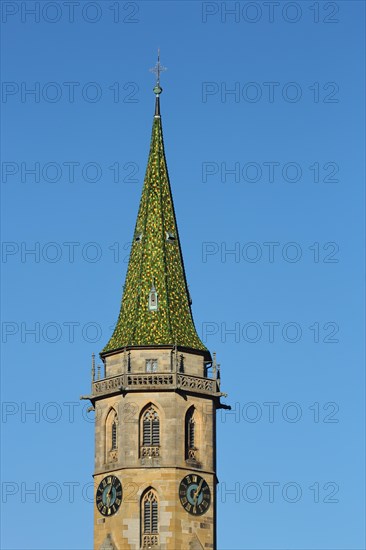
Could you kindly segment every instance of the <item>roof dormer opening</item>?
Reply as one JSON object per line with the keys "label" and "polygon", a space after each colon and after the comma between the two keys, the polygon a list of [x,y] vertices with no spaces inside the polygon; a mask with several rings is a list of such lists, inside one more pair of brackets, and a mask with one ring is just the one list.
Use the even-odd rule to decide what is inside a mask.
{"label": "roof dormer opening", "polygon": [[166,240],[169,242],[173,242],[177,239],[176,238],[174,234],[170,232],[166,232]]}
{"label": "roof dormer opening", "polygon": [[155,279],[153,279],[153,281],[151,289],[149,293],[148,303],[148,307],[150,311],[156,311],[158,308],[158,293],[156,292],[155,283]]}

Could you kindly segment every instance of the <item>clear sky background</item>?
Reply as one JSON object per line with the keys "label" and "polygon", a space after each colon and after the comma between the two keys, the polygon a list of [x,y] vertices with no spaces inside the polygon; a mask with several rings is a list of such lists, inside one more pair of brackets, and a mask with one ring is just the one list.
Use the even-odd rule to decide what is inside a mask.
{"label": "clear sky background", "polygon": [[218,549],[223,550],[364,550],[364,474],[363,235],[364,207],[364,2],[84,2],[73,6],[64,2],[2,2],[2,194],[3,198],[2,391],[2,548],[6,550],[91,550],[92,542],[93,420],[79,396],[90,391],[91,353],[98,353],[108,340],[117,316],[147,159],[154,106],[152,67],[160,46],[162,63],[169,68],[163,76],[162,112],[166,152],[196,326],[209,349],[217,352],[222,374],[222,387],[234,414],[218,413]]}

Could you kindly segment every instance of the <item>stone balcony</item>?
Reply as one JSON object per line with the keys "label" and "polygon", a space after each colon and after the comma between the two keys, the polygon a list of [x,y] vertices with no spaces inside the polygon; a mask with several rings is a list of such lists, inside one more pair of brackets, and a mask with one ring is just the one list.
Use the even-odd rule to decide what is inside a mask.
{"label": "stone balcony", "polygon": [[93,381],[92,383],[92,398],[96,398],[117,393],[124,392],[142,391],[146,392],[151,391],[162,391],[166,390],[175,391],[180,390],[200,394],[204,394],[218,397],[223,395],[220,391],[218,379],[200,377],[187,374],[170,372],[172,373],[126,373]]}

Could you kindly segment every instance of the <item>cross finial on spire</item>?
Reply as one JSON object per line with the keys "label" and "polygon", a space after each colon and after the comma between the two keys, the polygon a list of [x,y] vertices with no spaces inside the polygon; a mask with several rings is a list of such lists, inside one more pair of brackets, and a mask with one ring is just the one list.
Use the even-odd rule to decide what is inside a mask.
{"label": "cross finial on spire", "polygon": [[149,70],[152,72],[156,75],[156,84],[154,88],[153,87],[153,91],[156,97],[155,108],[155,117],[158,118],[160,117],[160,94],[161,94],[163,90],[160,85],[160,74],[168,69],[160,63],[160,47],[158,50],[158,56],[156,65],[152,68]]}
{"label": "cross finial on spire", "polygon": [[160,88],[160,74],[168,69],[160,63],[160,48],[158,48],[158,55],[157,62],[154,67],[150,69],[150,72],[153,72],[156,76],[156,86]]}

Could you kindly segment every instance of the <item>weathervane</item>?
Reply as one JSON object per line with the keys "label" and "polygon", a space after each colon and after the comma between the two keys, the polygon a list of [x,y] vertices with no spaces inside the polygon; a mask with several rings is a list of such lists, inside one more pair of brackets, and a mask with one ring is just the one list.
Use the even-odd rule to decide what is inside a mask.
{"label": "weathervane", "polygon": [[154,67],[150,69],[150,72],[154,73],[156,76],[156,85],[154,88],[154,92],[157,96],[158,95],[162,92],[162,88],[160,86],[160,74],[168,69],[160,63],[160,49],[158,49],[158,57],[157,62]]}

